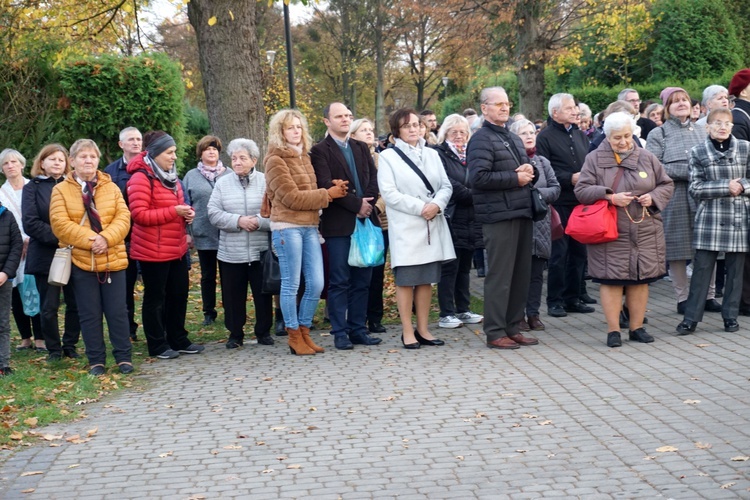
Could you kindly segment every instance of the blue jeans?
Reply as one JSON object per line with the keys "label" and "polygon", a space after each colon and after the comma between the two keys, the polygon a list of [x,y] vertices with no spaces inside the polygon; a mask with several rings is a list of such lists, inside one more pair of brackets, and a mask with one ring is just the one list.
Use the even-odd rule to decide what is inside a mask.
{"label": "blue jeans", "polygon": [[336,336],[352,334],[367,334],[366,320],[369,291],[372,272],[372,268],[365,268],[353,267],[348,265],[351,237],[326,237],[326,244],[328,249],[329,261],[328,312],[332,327],[332,334]]}
{"label": "blue jeans", "polygon": [[[324,286],[323,262],[320,242],[316,228],[308,227],[297,227],[272,231],[273,247],[278,257],[281,276],[281,283],[280,304],[286,328],[297,329],[301,325],[310,327],[319,302],[319,298]],[[299,315],[297,311],[296,297],[300,282],[301,273],[305,277],[305,291],[299,305]]]}

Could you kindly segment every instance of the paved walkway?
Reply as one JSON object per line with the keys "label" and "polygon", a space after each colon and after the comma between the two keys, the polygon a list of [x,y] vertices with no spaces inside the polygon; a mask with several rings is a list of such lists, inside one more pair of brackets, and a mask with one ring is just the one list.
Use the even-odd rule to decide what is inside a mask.
{"label": "paved walkway", "polygon": [[[90,406],[87,420],[42,430],[68,436],[99,428],[88,443],[49,447],[42,444],[0,458],[0,499],[191,498],[319,498],[323,499],[392,498],[750,498],[750,461],[739,461],[750,454],[750,367],[750,318],[741,318],[746,327],[737,334],[723,334],[720,315],[708,314],[697,335],[676,338],[672,333],[678,319],[669,282],[661,282],[652,287],[649,330],[658,339],[651,346],[627,342],[621,349],[606,349],[603,314],[573,315],[563,319],[543,318],[548,327],[538,346],[511,351],[487,350],[479,328],[438,331],[448,346],[409,351],[400,348],[398,328],[391,326],[382,346],[337,353],[329,336],[320,338],[328,352],[312,357],[292,357],[283,343],[226,351],[221,344],[209,345],[205,354],[141,367],[140,376],[151,382],[143,392],[129,390]],[[481,293],[481,283],[473,283],[473,289]],[[44,471],[24,477],[23,472]]]}

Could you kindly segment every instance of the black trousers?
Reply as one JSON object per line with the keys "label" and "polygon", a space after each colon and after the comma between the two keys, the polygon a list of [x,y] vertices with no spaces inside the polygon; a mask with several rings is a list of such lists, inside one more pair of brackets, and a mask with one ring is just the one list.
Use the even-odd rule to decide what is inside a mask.
{"label": "black trousers", "polygon": [[191,344],[184,326],[186,314],[189,285],[188,266],[187,257],[164,262],[152,262],[140,261],[141,272],[144,285],[144,293],[142,305],[142,323],[148,346],[149,356],[156,356],[169,349],[176,350],[186,349]]}
{"label": "black trousers", "polygon": [[[551,255],[548,264],[548,275],[547,306],[572,304],[577,302],[582,292],[581,285],[583,280],[587,257],[586,246],[566,235],[561,238],[552,242]],[[566,226],[574,206],[554,206],[559,214],[564,228]]]}
{"label": "black trousers", "polygon": [[38,314],[32,317],[27,316],[24,311],[21,295],[18,287],[13,287],[12,292],[11,310],[18,330],[22,339],[31,339],[33,330],[33,336],[35,340],[43,340],[40,315]]}
{"label": "black trousers", "polygon": [[216,288],[217,266],[217,250],[197,250],[201,273],[201,292],[204,315],[209,315],[215,319],[217,318],[216,303]]}
{"label": "black trousers", "polygon": [[252,294],[255,311],[255,323],[254,332],[257,337],[269,335],[273,320],[273,296],[262,292],[263,269],[261,261],[256,261],[250,264],[246,263],[227,263],[219,260],[225,325],[229,333],[230,339],[241,342],[244,338],[244,327],[247,321],[247,289],[249,283]]}
{"label": "black trousers", "polygon": [[442,264],[441,278],[439,283],[437,292],[440,311],[440,317],[454,316],[458,313],[469,312],[470,306],[470,274],[474,251],[473,249],[455,248],[456,259]]}
{"label": "black trousers", "polygon": [[125,301],[125,288],[126,280],[124,271],[111,272],[108,277],[103,273],[87,272],[73,265],[71,275],[71,281],[75,293],[82,335],[88,360],[90,365],[105,364],[106,360],[106,346],[104,340],[103,317],[106,317],[109,336],[113,355],[116,363],[131,362],[131,346]]}
{"label": "black trousers", "polygon": [[510,335],[514,335],[520,332],[519,323],[524,317],[524,310],[527,300],[531,267],[533,228],[533,221],[529,219],[512,219],[512,220],[483,225],[484,243],[487,251],[486,276],[484,283],[484,330],[488,342]]}
{"label": "black trousers", "polygon": [[[385,264],[372,268],[372,275],[369,289],[368,302],[367,321],[371,323],[381,323],[384,314],[383,301],[383,285],[385,274]],[[389,245],[388,231],[383,231],[383,236],[385,247],[385,255],[387,256]]]}
{"label": "black trousers", "polygon": [[[45,344],[50,354],[55,353],[60,354],[64,351],[75,351],[80,337],[81,330],[77,305],[73,288],[70,284],[63,287],[48,285],[48,274],[35,275],[38,292],[40,296],[40,309],[41,329],[45,340]],[[62,290],[65,300],[64,330],[62,337],[62,345],[59,329],[58,312],[60,305],[60,296]]]}
{"label": "black trousers", "polygon": [[540,312],[542,290],[544,278],[543,273],[548,261],[549,260],[541,258],[532,255],[530,283],[526,305],[526,317],[539,316]]}
{"label": "black trousers", "polygon": [[[711,283],[711,279],[719,252],[696,249],[692,262],[693,272],[691,279],[689,294],[685,308],[685,320],[698,322],[702,321],[705,307],[707,293]],[[738,318],[743,282],[743,269],[745,265],[745,253],[736,253],[726,252],[725,257],[725,265],[727,273],[724,297],[722,303],[722,318],[727,319],[734,319]]]}

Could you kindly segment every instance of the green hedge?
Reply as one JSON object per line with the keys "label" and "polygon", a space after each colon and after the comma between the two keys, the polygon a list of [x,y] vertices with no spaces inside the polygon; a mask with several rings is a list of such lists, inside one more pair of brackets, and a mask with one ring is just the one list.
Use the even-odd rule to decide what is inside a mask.
{"label": "green hedge", "polygon": [[[184,150],[186,121],[183,109],[184,89],[179,66],[165,55],[156,53],[150,53],[132,57],[104,56],[71,61],[60,70],[60,86],[63,92],[61,100],[68,144],[79,137],[91,138],[98,144],[102,152],[102,166],[120,156],[121,152],[117,144],[119,131],[128,126],[134,126],[143,132],[150,130],[163,130],[170,134]],[[178,169],[183,163],[178,158]]]}

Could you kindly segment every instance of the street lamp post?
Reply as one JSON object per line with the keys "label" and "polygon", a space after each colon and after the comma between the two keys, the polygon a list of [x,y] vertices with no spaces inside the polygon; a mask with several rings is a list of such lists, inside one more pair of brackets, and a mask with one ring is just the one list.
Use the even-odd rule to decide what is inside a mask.
{"label": "street lamp post", "polygon": [[283,2],[284,25],[286,46],[289,89],[290,101],[290,108],[296,108],[296,96],[294,80],[291,34],[289,7],[287,2]]}
{"label": "street lamp post", "polygon": [[444,88],[444,100],[448,98],[447,97],[448,84],[450,80],[450,78],[446,76],[444,77],[442,77],[442,81]]}
{"label": "street lamp post", "polygon": [[400,109],[401,105],[401,98],[395,98],[394,101],[396,108],[396,109]]}

